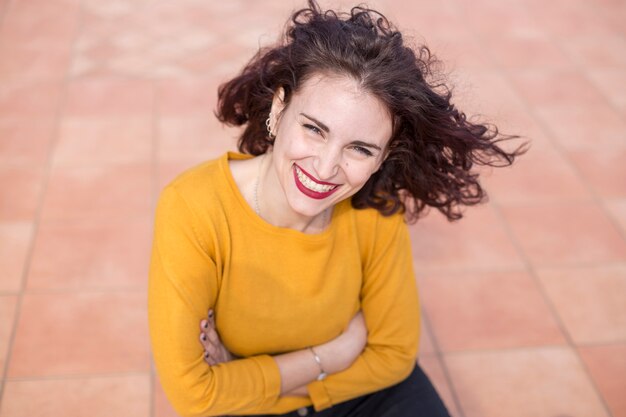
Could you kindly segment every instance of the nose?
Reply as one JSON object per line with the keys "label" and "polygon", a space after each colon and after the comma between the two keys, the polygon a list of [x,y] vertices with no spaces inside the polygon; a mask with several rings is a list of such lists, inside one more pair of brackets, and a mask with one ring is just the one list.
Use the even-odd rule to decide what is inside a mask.
{"label": "nose", "polygon": [[326,145],[319,149],[313,165],[317,174],[319,179],[327,181],[332,179],[337,173],[339,169],[342,154],[340,149],[336,149],[333,147]]}

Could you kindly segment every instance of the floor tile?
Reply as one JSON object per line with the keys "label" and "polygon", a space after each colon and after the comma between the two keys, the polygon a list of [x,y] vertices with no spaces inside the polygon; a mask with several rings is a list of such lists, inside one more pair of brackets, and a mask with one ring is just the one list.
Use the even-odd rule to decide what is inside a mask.
{"label": "floor tile", "polygon": [[586,67],[593,68],[613,68],[622,70],[626,69],[626,57],[624,53],[626,50],[626,42],[621,34],[599,34],[588,36],[576,36],[569,38],[562,42],[563,46],[578,63]]}
{"label": "floor tile", "polygon": [[621,149],[626,148],[626,123],[622,115],[615,110],[610,104],[589,106],[566,103],[548,106],[539,107],[534,110],[538,118],[548,126],[549,131],[560,146],[567,150]]}
{"label": "floor tile", "polygon": [[146,288],[152,235],[152,222],[147,218],[138,220],[101,223],[69,221],[44,222],[40,225],[37,235],[27,282],[27,291],[36,290],[87,289],[139,289]]}
{"label": "floor tile", "polygon": [[554,203],[556,204],[512,205],[502,207],[503,215],[508,222],[516,239],[528,258],[535,266],[556,265],[575,265],[626,260],[626,242],[602,209],[594,203]]}
{"label": "floor tile", "polygon": [[626,392],[626,344],[620,344],[618,345],[609,345],[580,347],[578,350],[595,384],[608,405],[613,417],[622,417],[626,416],[626,398],[623,393]]}
{"label": "floor tile", "polygon": [[551,347],[543,348],[503,351],[450,354],[445,356],[445,363],[451,375],[454,389],[458,397],[465,417],[516,417],[539,416],[581,416],[610,417],[576,354],[568,348]]}
{"label": "floor tile", "polygon": [[141,162],[146,163],[150,161],[152,154],[153,140],[152,121],[149,117],[143,118],[66,118],[61,123],[59,138],[54,154],[54,164],[59,165],[91,165],[106,162]]}
{"label": "floor tile", "polygon": [[7,9],[3,21],[1,36],[6,40],[16,44],[23,44],[27,43],[44,45],[57,44],[69,45],[74,37],[77,28],[80,9],[77,1],[58,0],[54,2],[34,1],[12,1]]}
{"label": "floor tile", "polygon": [[60,80],[64,77],[68,70],[71,54],[71,48],[67,45],[50,45],[15,43],[5,38],[0,38],[0,55],[3,59],[0,62],[0,74],[7,76],[11,76],[48,78]]}
{"label": "floor tile", "polygon": [[143,80],[102,78],[87,78],[73,81],[68,84],[63,115],[67,117],[151,117],[154,111],[155,93],[152,81]]}
{"label": "floor tile", "polygon": [[0,225],[0,272],[0,292],[5,293],[18,293],[21,289],[28,254],[30,249],[33,232],[33,224],[26,222],[2,222]]}
{"label": "floor tile", "polygon": [[175,117],[201,117],[210,118],[217,105],[217,88],[219,83],[211,79],[174,79],[158,81],[158,102],[157,107],[159,114],[162,118]]}
{"label": "floor tile", "polygon": [[586,180],[596,191],[601,196],[605,198],[626,198],[626,166],[622,163],[626,158],[626,148],[622,149],[603,149],[567,152],[569,157],[584,176]]}
{"label": "floor tile", "polygon": [[566,201],[588,201],[592,196],[573,166],[567,159],[552,146],[541,145],[541,141],[533,139],[530,150],[516,160],[512,166],[501,169],[496,169],[492,172],[482,176],[481,184],[485,187],[490,197],[499,203],[513,204],[520,203]]}
{"label": "floor tile", "polygon": [[455,96],[454,103],[474,121],[496,124],[502,133],[513,134],[520,132],[515,122],[518,115],[526,112],[525,104],[510,82],[502,73],[491,70],[471,69],[456,72],[454,80],[455,88],[454,92]]}
{"label": "floor tile", "polygon": [[[430,328],[426,323],[423,313],[422,314],[420,328],[421,330],[418,351],[418,356],[431,354],[437,351],[436,347],[434,343]],[[422,310],[423,308],[423,300],[422,302]]]}
{"label": "floor tile", "polygon": [[616,108],[622,111],[622,114],[626,115],[626,76],[623,69],[597,69],[595,68],[587,71],[588,76],[593,83],[613,105]]}
{"label": "floor tile", "polygon": [[534,106],[545,106],[558,105],[562,103],[567,103],[571,105],[585,105],[589,106],[606,104],[605,98],[592,82],[580,71],[568,69],[550,71],[542,70],[520,71],[513,71],[508,74],[517,92]]}
{"label": "floor tile", "polygon": [[147,372],[149,368],[149,354],[145,292],[125,292],[98,293],[94,292],[70,293],[24,294],[8,375],[9,379],[15,378],[77,375],[128,372]]}
{"label": "floor tile", "polygon": [[425,274],[421,281],[421,292],[432,328],[440,348],[443,352],[479,349],[495,349],[519,347],[565,344],[565,340],[554,317],[539,288],[531,276],[522,271],[512,272],[494,272],[439,274]]}
{"label": "floor tile", "polygon": [[120,376],[53,379],[31,380],[7,381],[4,394],[4,400],[0,408],[0,417],[27,417],[31,416],[52,417],[62,416],[69,417],[89,416],[98,417],[112,416],[121,417],[150,417],[150,377],[146,375]]}
{"label": "floor tile", "polygon": [[57,114],[62,88],[61,81],[30,78],[12,78],[3,77],[0,86],[0,113],[3,117],[30,120],[41,118],[53,117]]}
{"label": "floor tile", "polygon": [[496,37],[492,37],[484,39],[489,55],[502,67],[508,69],[534,68],[545,72],[547,69],[571,67],[572,63],[570,59],[561,49],[558,45],[543,34],[530,34],[522,32],[521,34],[514,33]]}
{"label": "floor tile", "polygon": [[425,271],[434,270],[489,269],[507,269],[523,267],[522,260],[506,233],[502,222],[496,215],[493,208],[487,205],[472,207],[465,211],[466,217],[460,222],[450,223],[434,209],[429,215],[410,227],[414,263],[418,276]]}
{"label": "floor tile", "polygon": [[179,417],[179,415],[173,408],[166,396],[164,392],[158,377],[154,377],[154,388],[153,401],[154,417]]}
{"label": "floor tile", "polygon": [[624,303],[624,294],[626,294],[626,264],[621,264],[581,268],[562,268],[538,269],[537,274],[548,296],[574,342],[578,344],[591,343],[620,342],[626,342],[626,307]]}
{"label": "floor tile", "polygon": [[44,172],[42,168],[12,167],[0,166],[0,195],[0,221],[31,221],[35,218],[38,207],[44,180]]}
{"label": "floor tile", "polygon": [[191,164],[200,162],[219,157],[227,151],[236,149],[236,139],[237,129],[225,127],[213,116],[206,117],[166,118],[160,118],[158,132],[158,162],[179,161],[187,161]]}
{"label": "floor tile", "polygon": [[489,68],[486,51],[483,50],[480,43],[470,36],[459,37],[443,33],[435,36],[428,36],[426,42],[428,47],[437,52],[437,56],[445,63],[446,68],[454,74],[461,69],[485,69]]}
{"label": "floor tile", "polygon": [[439,359],[434,355],[426,355],[419,358],[419,365],[428,376],[441,398],[452,417],[460,417],[461,414],[457,406],[451,389]]}
{"label": "floor tile", "polygon": [[10,345],[12,341],[11,338],[14,327],[15,319],[17,313],[18,297],[11,295],[2,295],[0,298],[0,372],[4,376],[5,366],[7,363],[7,357]]}
{"label": "floor tile", "polygon": [[[471,35],[466,20],[450,5],[443,2],[430,4],[423,2],[388,2],[380,7],[385,15],[389,19],[397,24],[416,32],[422,37],[426,37],[427,42],[434,37],[441,36],[449,36],[458,39],[465,39]],[[350,2],[344,1],[344,5],[347,9],[350,5]]]}
{"label": "floor tile", "polygon": [[488,0],[484,1],[468,1],[464,0],[459,2],[463,5],[460,11],[461,16],[472,26],[473,30],[477,32],[482,39],[487,39],[495,36],[499,37],[519,33],[523,33],[536,34],[542,30],[533,17],[527,10],[524,4],[520,2],[496,2]]}
{"label": "floor tile", "polygon": [[107,221],[111,219],[123,219],[139,217],[148,217],[151,212],[150,202],[151,184],[151,166],[147,163],[121,163],[119,164],[99,164],[90,166],[72,167],[55,167],[52,171],[43,205],[42,218],[52,220],[91,219],[97,221]]}
{"label": "floor tile", "polygon": [[43,167],[47,162],[53,139],[56,132],[56,126],[53,118],[48,119],[19,120],[11,119],[0,119],[0,165]]}
{"label": "floor tile", "polygon": [[621,229],[623,235],[626,236],[626,199],[612,199],[612,200],[604,202],[613,220]]}
{"label": "floor tile", "polygon": [[606,21],[593,11],[595,4],[588,2],[574,2],[566,0],[546,2],[539,0],[530,0],[523,3],[542,28],[559,39],[568,39],[573,37],[580,36],[611,33],[611,27],[607,26]]}
{"label": "floor tile", "polygon": [[[232,78],[233,74],[238,74],[250,58],[258,50],[256,46],[243,45],[238,43],[234,39],[224,37],[217,43],[212,45],[207,53],[202,53],[190,54],[183,59],[176,63],[179,70],[196,76],[203,77],[210,76],[216,79],[225,81]],[[213,91],[212,95],[216,94]]]}

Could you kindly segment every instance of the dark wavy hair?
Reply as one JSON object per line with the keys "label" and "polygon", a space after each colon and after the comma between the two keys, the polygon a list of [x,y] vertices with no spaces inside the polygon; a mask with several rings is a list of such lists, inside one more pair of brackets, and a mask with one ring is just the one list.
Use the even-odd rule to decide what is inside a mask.
{"label": "dark wavy hair", "polygon": [[354,208],[374,208],[387,216],[402,210],[409,221],[415,221],[428,206],[437,208],[451,221],[462,218],[461,206],[482,203],[487,197],[478,180],[478,174],[470,170],[474,164],[497,167],[511,165],[516,157],[526,152],[528,143],[524,143],[512,152],[507,152],[496,144],[501,141],[518,137],[502,135],[494,125],[473,123],[451,103],[451,89],[434,76],[439,62],[424,44],[414,50],[404,44],[402,34],[380,13],[362,6],[352,8],[350,13],[338,13],[331,10],[322,11],[314,0],[308,0],[308,7],[295,12],[286,26],[285,35],[277,45],[260,49],[237,77],[221,85],[218,91],[218,106],[216,115],[221,122],[245,127],[237,145],[241,152],[258,155],[266,152],[273,142],[268,136],[265,124],[276,89],[283,87],[287,106],[291,96],[309,77],[320,73],[347,76],[357,81],[361,87],[384,103],[392,116],[393,133],[389,143],[389,154],[382,166],[352,198]]}

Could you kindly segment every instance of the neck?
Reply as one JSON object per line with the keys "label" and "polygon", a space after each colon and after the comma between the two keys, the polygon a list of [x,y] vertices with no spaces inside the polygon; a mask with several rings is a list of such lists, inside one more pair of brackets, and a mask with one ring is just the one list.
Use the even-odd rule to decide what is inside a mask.
{"label": "neck", "polygon": [[314,216],[306,216],[292,210],[285,197],[280,184],[272,168],[272,153],[269,151],[259,158],[259,164],[257,177],[254,192],[254,208],[258,215],[271,224],[280,227],[292,229],[307,233],[316,233],[325,229],[329,222],[332,208],[327,208],[322,212]]}

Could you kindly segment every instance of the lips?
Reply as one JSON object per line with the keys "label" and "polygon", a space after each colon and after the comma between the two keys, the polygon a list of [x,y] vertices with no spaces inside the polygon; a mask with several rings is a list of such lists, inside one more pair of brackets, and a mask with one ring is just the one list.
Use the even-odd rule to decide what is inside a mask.
{"label": "lips", "polygon": [[340,185],[321,181],[315,179],[311,175],[296,164],[294,164],[293,167],[294,177],[297,188],[304,194],[315,199],[322,199],[327,197],[334,193],[339,187]]}

